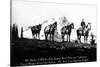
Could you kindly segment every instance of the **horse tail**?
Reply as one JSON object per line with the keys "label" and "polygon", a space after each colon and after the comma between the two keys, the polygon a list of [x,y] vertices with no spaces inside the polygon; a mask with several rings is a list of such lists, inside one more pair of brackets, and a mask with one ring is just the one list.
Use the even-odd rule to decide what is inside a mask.
{"label": "horse tail", "polygon": [[44,34],[46,32],[47,26],[44,28]]}
{"label": "horse tail", "polygon": [[47,25],[44,29],[45,38],[47,41],[48,34],[46,30],[48,26]]}

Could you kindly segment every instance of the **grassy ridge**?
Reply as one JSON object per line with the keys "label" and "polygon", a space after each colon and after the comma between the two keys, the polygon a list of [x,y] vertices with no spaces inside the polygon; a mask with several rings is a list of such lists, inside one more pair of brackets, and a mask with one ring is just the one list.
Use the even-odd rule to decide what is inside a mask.
{"label": "grassy ridge", "polygon": [[[82,44],[72,42],[68,43],[70,42],[56,42],[50,41],[40,40],[24,39],[19,39],[13,42],[11,42],[11,66],[21,65],[23,63],[24,65],[26,57],[28,59],[41,58],[41,57],[45,58],[54,57],[66,57],[71,56],[69,57],[78,56],[86,56],[89,62],[90,61],[96,61],[96,45],[87,44],[81,43]],[[26,64],[29,65],[31,64]]]}

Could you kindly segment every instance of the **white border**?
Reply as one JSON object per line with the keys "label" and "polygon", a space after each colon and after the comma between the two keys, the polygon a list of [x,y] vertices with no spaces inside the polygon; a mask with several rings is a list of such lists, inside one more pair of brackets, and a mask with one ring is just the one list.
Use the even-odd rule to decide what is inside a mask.
{"label": "white border", "polygon": [[[0,67],[5,67],[9,66],[10,62],[10,0],[0,0]],[[99,61],[100,57],[99,58],[100,54],[100,51],[99,53],[100,49],[100,44],[99,46],[100,42],[100,38],[99,40],[100,34],[99,36],[100,32],[100,29],[99,31],[100,27],[99,24],[100,26],[100,18],[99,20],[100,16],[100,12],[99,14],[100,10],[100,1],[98,0],[29,0],[32,1],[37,1],[46,2],[50,2],[65,3],[71,3],[76,4],[74,3],[78,4],[76,3],[82,4],[86,4],[97,5],[97,37],[98,35],[97,40],[97,48],[98,46],[97,52],[98,50],[97,55],[98,61],[96,62],[92,62],[78,63],[74,63],[60,64],[45,65],[41,65],[33,66],[34,67],[67,67],[65,66],[69,67],[67,66],[74,67],[89,67],[87,66],[95,67],[99,67],[100,65],[100,59]]]}

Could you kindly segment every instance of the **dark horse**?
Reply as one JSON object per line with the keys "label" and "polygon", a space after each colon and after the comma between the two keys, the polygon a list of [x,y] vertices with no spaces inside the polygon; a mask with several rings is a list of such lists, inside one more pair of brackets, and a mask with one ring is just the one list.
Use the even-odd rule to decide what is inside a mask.
{"label": "dark horse", "polygon": [[61,35],[63,42],[64,40],[65,35],[67,35],[67,41],[71,42],[70,41],[70,37],[72,29],[74,29],[74,23],[72,23],[66,26],[62,27],[61,31]]}
{"label": "dark horse", "polygon": [[89,22],[85,27],[83,30],[81,27],[76,30],[77,35],[77,39],[78,39],[80,43],[81,41],[81,36],[84,36],[84,42],[86,42],[88,38],[89,34],[90,29],[91,31],[91,26]]}
{"label": "dark horse", "polygon": [[44,32],[46,41],[47,39],[48,41],[48,35],[50,35],[49,39],[53,41],[54,41],[54,35],[55,31],[57,28],[57,22],[54,23],[49,25],[45,27]]}
{"label": "dark horse", "polygon": [[40,40],[40,33],[42,24],[38,24],[40,25],[32,26],[31,29],[32,33],[32,37],[35,39],[39,38]]}

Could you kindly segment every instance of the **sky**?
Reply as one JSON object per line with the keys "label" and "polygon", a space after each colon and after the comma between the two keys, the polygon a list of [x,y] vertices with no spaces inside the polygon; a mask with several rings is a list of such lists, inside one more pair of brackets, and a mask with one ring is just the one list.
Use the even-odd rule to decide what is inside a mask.
{"label": "sky", "polygon": [[[66,20],[71,23],[72,21],[74,24],[76,30],[79,26],[80,28],[80,24],[82,20],[83,17],[87,25],[88,21],[89,22],[91,23],[92,29],[91,31],[96,35],[96,22],[97,24],[96,20],[97,22],[96,10],[96,6],[90,5],[86,5],[70,4],[65,4],[51,3],[41,2],[37,2],[25,0],[18,1],[16,0],[12,0],[12,24],[15,23],[18,25],[19,35],[20,33],[20,29],[22,26],[25,31],[29,26],[37,25],[44,22],[45,20],[49,20],[48,24],[45,24],[42,26],[41,35],[43,35],[43,30],[45,27],[46,26],[49,24],[53,23],[51,19],[53,16],[56,20],[57,22],[58,20],[58,26],[57,30],[59,31],[61,28],[61,24],[60,26],[61,21],[58,19],[61,18],[63,16],[64,16],[68,19]],[[28,31],[26,31],[24,32],[24,36],[31,38],[32,37],[31,32],[29,29]],[[72,37],[76,35],[77,34],[73,34],[73,36]],[[60,35],[60,32],[59,33]]]}

